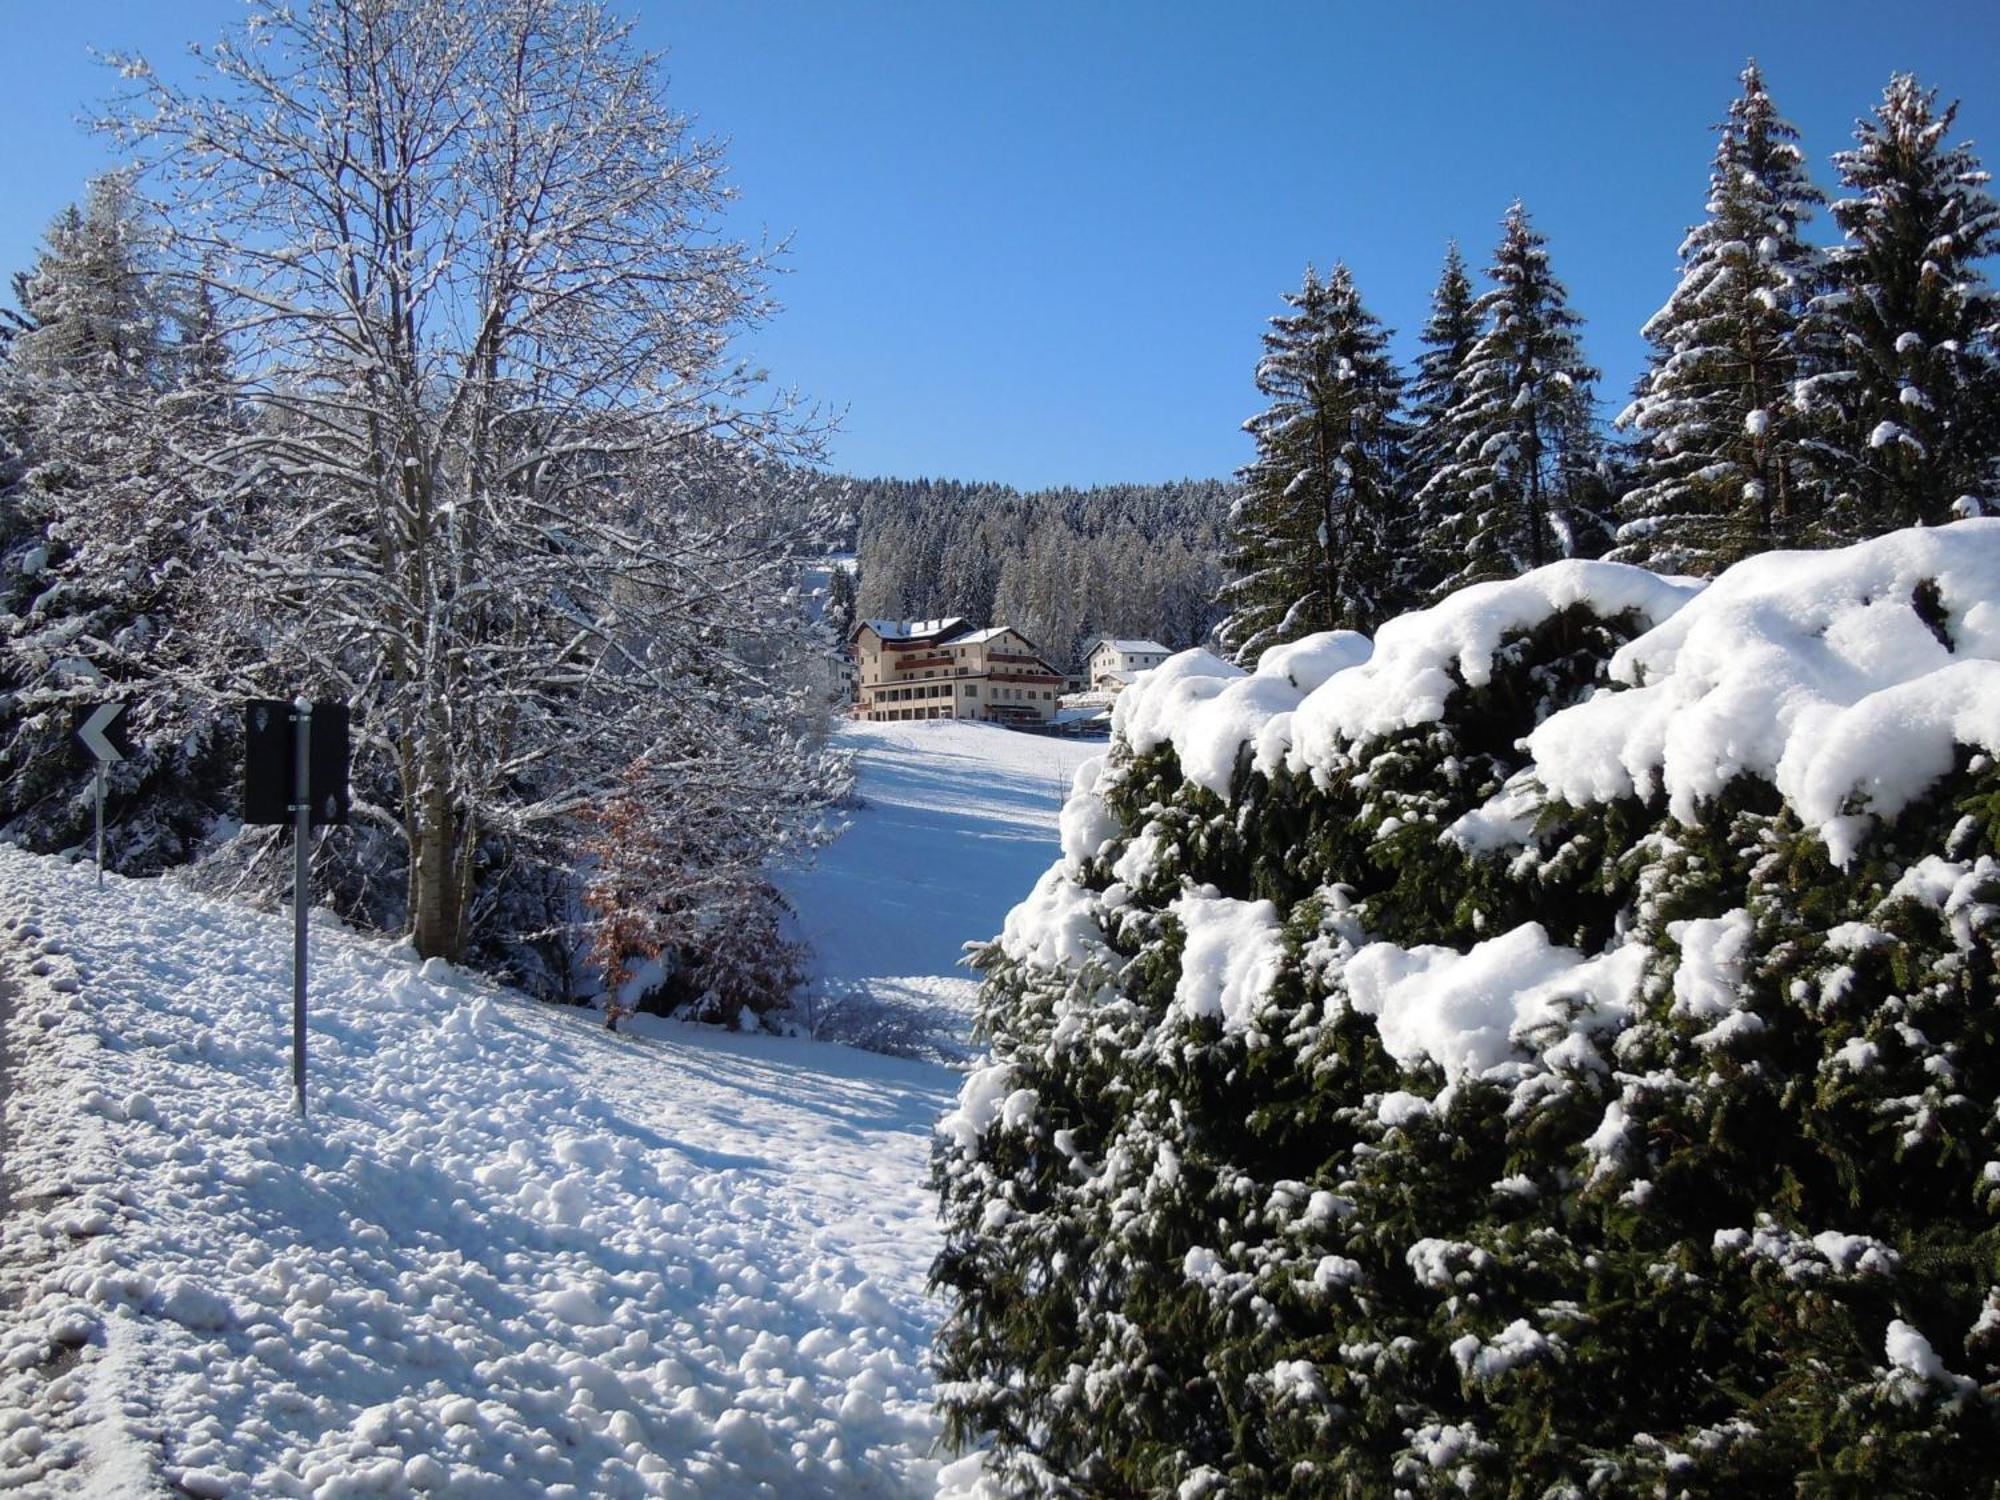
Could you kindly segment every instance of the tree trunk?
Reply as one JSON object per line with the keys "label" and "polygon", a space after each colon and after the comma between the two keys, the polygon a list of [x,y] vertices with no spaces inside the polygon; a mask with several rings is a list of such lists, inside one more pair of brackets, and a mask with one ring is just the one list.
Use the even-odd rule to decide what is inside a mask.
{"label": "tree trunk", "polygon": [[458,854],[461,832],[449,789],[441,775],[432,775],[418,800],[421,822],[412,843],[410,898],[413,944],[421,957],[441,957],[454,962],[462,957],[464,944],[465,878],[469,872]]}

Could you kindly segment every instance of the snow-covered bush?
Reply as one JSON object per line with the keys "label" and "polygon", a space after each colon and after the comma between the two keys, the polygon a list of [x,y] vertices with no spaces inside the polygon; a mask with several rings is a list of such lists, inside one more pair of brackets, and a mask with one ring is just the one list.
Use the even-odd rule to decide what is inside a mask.
{"label": "snow-covered bush", "polygon": [[1122,697],[1111,754],[1081,770],[1063,818],[1064,852],[983,953],[982,1025],[993,1050],[939,1130],[935,1174],[948,1236],[935,1275],[954,1303],[939,1338],[942,1408],[955,1439],[992,1444],[991,1475],[1017,1494],[1524,1495],[1983,1494],[2000,1452],[2000,1010],[1995,1010],[2000,858],[2000,521],[1970,521],[1823,553],[1770,553],[1736,566],[1704,590],[1624,565],[1570,561],[1462,591],[1365,639],[1324,635],[1269,654],[1248,677],[1202,653],[1182,654]]}

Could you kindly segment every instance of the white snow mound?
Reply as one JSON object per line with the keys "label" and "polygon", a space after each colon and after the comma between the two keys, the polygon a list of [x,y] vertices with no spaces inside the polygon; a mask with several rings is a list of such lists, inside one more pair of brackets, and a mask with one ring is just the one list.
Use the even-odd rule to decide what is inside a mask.
{"label": "white snow mound", "polygon": [[1957,746],[2000,749],[2000,519],[1972,519],[1940,528],[1904,530],[1836,551],[1766,553],[1729,569],[1681,612],[1616,653],[1610,673],[1624,687],[1550,717],[1529,739],[1538,779],[1549,794],[1580,805],[1630,794],[1666,794],[1673,815],[1685,822],[1740,774],[1769,780],[1842,862],[1850,859],[1874,816],[1893,816],[1949,769]]}

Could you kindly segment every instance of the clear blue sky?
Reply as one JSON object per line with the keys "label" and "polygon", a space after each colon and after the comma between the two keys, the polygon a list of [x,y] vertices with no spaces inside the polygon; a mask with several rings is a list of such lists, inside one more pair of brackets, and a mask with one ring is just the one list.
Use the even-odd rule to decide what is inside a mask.
{"label": "clear blue sky", "polygon": [[[793,236],[783,316],[754,339],[754,353],[783,380],[845,412],[835,463],[851,473],[933,474],[1037,485],[1224,474],[1245,460],[1259,332],[1307,263],[1350,263],[1367,300],[1408,352],[1448,237],[1483,266],[1507,203],[1520,195],[1550,238],[1614,412],[1644,360],[1638,329],[1671,288],[1679,236],[1701,210],[1712,137],[1745,57],[1756,55],[1782,108],[1800,125],[1820,177],[1893,70],[1909,69],[1962,104],[1961,126],[2000,168],[2000,4],[1992,0],[1681,0],[1677,3],[1224,3],[986,0],[648,0],[635,6],[646,44],[669,49],[673,96],[732,145],[740,231]],[[190,39],[211,40],[238,9],[230,0],[90,0],[12,7],[0,67],[0,271],[24,266],[45,223],[109,157],[73,121],[109,84],[86,47],[135,48],[164,63]]]}

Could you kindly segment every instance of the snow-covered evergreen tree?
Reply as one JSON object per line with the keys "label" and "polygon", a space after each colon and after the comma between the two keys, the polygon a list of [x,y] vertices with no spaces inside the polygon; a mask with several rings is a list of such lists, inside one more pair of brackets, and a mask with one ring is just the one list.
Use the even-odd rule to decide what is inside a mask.
{"label": "snow-covered evergreen tree", "polygon": [[1986,188],[1990,179],[1967,142],[1949,143],[1957,106],[1938,108],[1937,95],[1906,73],[1893,77],[1872,117],[1858,121],[1855,147],[1834,157],[1846,195],[1831,207],[1844,239],[1828,253],[1827,287],[1811,304],[1807,326],[1820,367],[1800,384],[1799,399],[1814,427],[1821,476],[1840,496],[1828,526],[1834,537],[1862,535],[1911,523],[1940,524],[1957,512],[1983,507],[1996,494],[1995,455],[2000,452],[2000,384],[1995,362],[1997,304],[1982,264],[2000,251],[2000,210]]}
{"label": "snow-covered evergreen tree", "polygon": [[825,618],[835,637],[844,642],[856,621],[856,590],[853,570],[836,563],[830,572]]}
{"label": "snow-covered evergreen tree", "polygon": [[1392,559],[1402,465],[1401,378],[1387,351],[1387,332],[1363,305],[1348,268],[1339,264],[1324,283],[1309,267],[1299,291],[1285,295],[1290,311],[1272,319],[1256,374],[1257,388],[1272,404],[1244,424],[1257,446],[1257,456],[1238,476],[1244,488],[1232,511],[1226,581],[1218,602],[1229,611],[1220,638],[1236,660],[1253,665],[1269,648],[1330,628],[1371,629],[1397,606],[1398,571]]}
{"label": "snow-covered evergreen tree", "polygon": [[[108,693],[126,698],[139,754],[111,769],[108,853],[122,868],[151,869],[186,858],[220,808],[222,769],[214,720],[189,721],[180,697],[154,670],[161,643],[187,623],[186,610],[215,607],[189,586],[200,558],[218,540],[185,480],[184,445],[227,418],[217,398],[223,376],[202,326],[204,303],[177,304],[151,263],[150,226],[126,176],[94,181],[83,204],[59,215],[34,266],[15,281],[21,304],[0,374],[21,451],[21,470],[7,498],[5,669],[12,690],[0,715],[0,828],[34,848],[63,847],[90,831],[92,763],[71,740],[70,720],[77,703]],[[76,665],[80,660],[109,684],[99,687]]]}
{"label": "snow-covered evergreen tree", "polygon": [[1632,403],[1618,420],[1641,435],[1639,484],[1622,500],[1618,555],[1671,572],[1707,575],[1752,552],[1791,544],[1813,533],[1820,510],[1801,449],[1802,420],[1790,397],[1801,368],[1800,322],[1816,270],[1816,254],[1801,231],[1823,196],[1809,180],[1796,129],[1780,116],[1754,61],[1741,75],[1743,90],[1719,130],[1704,222],[1691,229],[1681,248],[1682,275],[1673,295],[1643,330],[1654,351]]}
{"label": "snow-covered evergreen tree", "polygon": [[1420,349],[1409,385],[1410,434],[1406,490],[1419,498],[1416,516],[1417,548],[1410,556],[1409,599],[1426,598],[1453,567],[1440,539],[1447,531],[1449,485],[1431,486],[1431,480],[1452,458],[1457,445],[1451,418],[1465,402],[1464,369],[1481,333],[1474,288],[1456,241],[1448,245],[1445,261],[1431,299],[1431,311],[1420,334]]}
{"label": "snow-covered evergreen tree", "polygon": [[1533,229],[1523,205],[1515,203],[1505,217],[1503,235],[1488,273],[1493,285],[1473,306],[1481,331],[1458,374],[1463,396],[1433,429],[1441,451],[1416,503],[1441,529],[1430,545],[1441,548],[1449,565],[1443,589],[1486,578],[1505,577],[1556,559],[1594,552],[1602,526],[1603,486],[1592,393],[1597,371],[1586,363],[1577,330],[1584,320],[1569,307],[1567,291],[1552,273],[1544,236]]}

